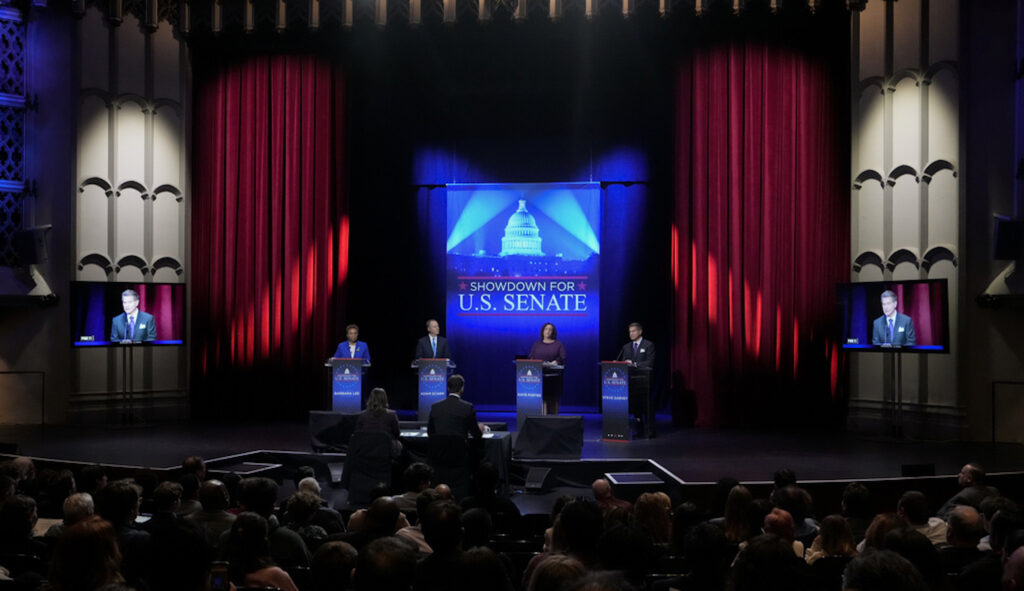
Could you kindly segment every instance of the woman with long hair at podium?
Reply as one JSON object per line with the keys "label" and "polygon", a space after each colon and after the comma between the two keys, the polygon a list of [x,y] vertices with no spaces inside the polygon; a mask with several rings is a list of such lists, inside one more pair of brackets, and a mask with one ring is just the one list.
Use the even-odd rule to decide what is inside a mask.
{"label": "woman with long hair at podium", "polygon": [[549,415],[557,415],[562,391],[562,385],[563,371],[566,360],[566,353],[563,343],[557,339],[557,329],[553,323],[545,323],[540,329],[540,339],[534,342],[529,353],[529,358],[545,362],[542,403],[542,414]]}

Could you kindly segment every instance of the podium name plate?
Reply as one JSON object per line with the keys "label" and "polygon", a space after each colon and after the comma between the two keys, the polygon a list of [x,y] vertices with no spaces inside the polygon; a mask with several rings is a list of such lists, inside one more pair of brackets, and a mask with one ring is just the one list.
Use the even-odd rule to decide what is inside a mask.
{"label": "podium name plate", "polygon": [[533,415],[540,415],[542,411],[543,377],[543,362],[539,360],[520,359],[515,361],[516,369],[516,391],[517,431],[522,429],[526,416]]}
{"label": "podium name plate", "polygon": [[600,363],[601,378],[603,439],[607,441],[629,441],[631,437],[631,426],[629,420],[629,362],[604,361]]}
{"label": "podium name plate", "polygon": [[447,377],[448,359],[441,358],[439,359],[418,359],[418,369],[419,396],[418,403],[418,417],[420,421],[428,421],[431,407],[434,403],[444,400],[447,394]]}
{"label": "podium name plate", "polygon": [[351,413],[357,413],[361,411],[361,401],[363,370],[363,359],[333,358],[329,362],[332,368],[332,410],[336,412]]}

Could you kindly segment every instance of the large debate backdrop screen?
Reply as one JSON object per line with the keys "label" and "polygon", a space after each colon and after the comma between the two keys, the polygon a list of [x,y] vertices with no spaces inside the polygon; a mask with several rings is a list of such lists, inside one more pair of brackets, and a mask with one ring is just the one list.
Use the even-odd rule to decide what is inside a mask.
{"label": "large debate backdrop screen", "polygon": [[599,285],[601,194],[600,183],[579,183],[451,184],[447,185],[446,302],[447,333],[459,371],[467,378],[467,393],[486,408],[514,406],[514,358],[527,355],[545,323],[553,322],[567,353],[562,407],[595,407],[598,375]]}

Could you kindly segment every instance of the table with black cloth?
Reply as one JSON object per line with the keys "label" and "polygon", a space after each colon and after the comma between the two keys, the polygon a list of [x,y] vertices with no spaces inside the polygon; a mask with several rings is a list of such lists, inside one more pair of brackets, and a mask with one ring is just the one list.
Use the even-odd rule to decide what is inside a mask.
{"label": "table with black cloth", "polygon": [[[507,488],[509,481],[511,466],[511,433],[507,431],[496,431],[484,435],[481,460],[491,462],[497,470],[503,489]],[[425,430],[402,430],[400,438],[412,462],[427,462],[428,452],[428,436]]]}

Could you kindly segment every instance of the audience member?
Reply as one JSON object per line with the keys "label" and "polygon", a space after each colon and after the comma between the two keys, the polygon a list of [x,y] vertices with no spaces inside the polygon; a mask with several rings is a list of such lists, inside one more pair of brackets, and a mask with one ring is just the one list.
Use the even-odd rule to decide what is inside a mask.
{"label": "audience member", "polygon": [[[243,479],[239,485],[238,500],[241,510],[256,513],[267,521],[269,533],[270,554],[275,562],[286,567],[309,567],[310,553],[301,537],[293,531],[281,526],[273,511],[279,489],[278,485],[272,479],[261,477]],[[227,541],[222,538],[221,547]]]}
{"label": "audience member", "polygon": [[416,500],[420,492],[430,487],[434,475],[434,471],[428,464],[421,462],[416,462],[409,465],[403,472],[403,480],[405,491],[403,494],[394,496],[393,499],[401,511],[408,515],[417,511],[417,504]]}
{"label": "audience member", "polygon": [[71,525],[57,541],[48,577],[50,588],[54,591],[92,591],[106,584],[123,581],[119,568],[121,558],[115,528],[111,523],[98,516],[91,516]]}
{"label": "audience member", "polygon": [[256,587],[275,587],[283,591],[297,591],[297,587],[287,572],[276,566],[272,557],[270,542],[268,536],[270,531],[268,521],[262,515],[252,512],[243,512],[233,523],[227,542],[225,554],[230,565],[229,570],[232,582],[237,586]]}
{"label": "audience member", "polygon": [[803,559],[794,555],[792,543],[773,534],[763,534],[750,539],[746,546],[737,556],[730,578],[729,588],[733,591],[804,591],[811,586],[809,567]]}
{"label": "audience member", "polygon": [[193,455],[184,459],[182,463],[182,473],[194,475],[199,482],[206,480],[206,468],[205,463],[202,457]]}
{"label": "audience member", "polygon": [[474,476],[473,482],[474,494],[461,501],[461,506],[464,511],[475,508],[479,508],[488,512],[492,519],[494,533],[503,534],[518,534],[520,529],[521,515],[519,508],[509,499],[498,494],[500,479],[497,468],[491,463],[486,461],[480,463]]}
{"label": "audience member", "polygon": [[461,524],[461,511],[457,505],[450,501],[438,501],[428,505],[426,512],[419,518],[425,540],[434,552],[417,563],[415,585],[417,591],[449,591],[456,585],[459,575],[458,563],[462,553],[463,530]]}
{"label": "audience member", "polygon": [[178,512],[181,504],[182,486],[176,482],[165,481],[157,485],[153,494],[153,514],[147,522],[139,525],[139,529],[152,533],[156,530],[174,523],[179,519]]}
{"label": "audience member", "polygon": [[182,488],[181,497],[181,501],[176,512],[182,517],[186,517],[203,509],[201,502],[198,498],[198,492],[201,486],[201,482],[195,474],[184,474],[178,479],[178,483]]}
{"label": "audience member", "polygon": [[1020,591],[1024,590],[1024,548],[1018,548],[1009,556],[1004,565],[1001,582],[1003,591]]}
{"label": "audience member", "polygon": [[373,500],[368,508],[362,511],[362,516],[357,521],[356,514],[351,517],[347,533],[330,535],[327,541],[345,541],[361,552],[364,546],[375,539],[392,536],[399,530],[408,524],[404,517],[390,496],[384,495]]}
{"label": "audience member", "polygon": [[873,516],[871,508],[871,495],[869,489],[863,484],[859,482],[851,482],[845,487],[841,501],[842,515],[848,522],[855,544],[859,544],[863,540],[867,528]]}
{"label": "audience member", "polygon": [[78,491],[91,494],[95,499],[95,492],[107,485],[108,479],[105,469],[101,466],[97,465],[85,466],[80,472],[76,481]]}
{"label": "audience member", "polygon": [[[419,521],[413,526],[406,526],[398,530],[395,535],[407,539],[415,544],[420,557],[424,557],[432,553],[432,550],[425,540],[423,536],[421,523]],[[436,490],[428,488],[417,495],[416,513],[423,516],[430,504],[441,499]]]}
{"label": "audience member", "polygon": [[479,508],[473,508],[463,511],[461,519],[463,531],[463,549],[467,550],[478,547],[486,547],[491,537],[493,526],[493,521],[489,513],[483,509]]}
{"label": "audience member", "polygon": [[640,495],[635,503],[633,515],[636,525],[646,531],[655,544],[667,544],[671,539],[672,518],[671,513],[671,499],[663,492],[647,492]]}
{"label": "audience member", "polygon": [[910,562],[895,552],[884,550],[869,550],[852,559],[843,574],[843,589],[849,591],[929,591],[920,574]]}
{"label": "audience member", "polygon": [[491,591],[515,591],[507,573],[506,568],[496,553],[489,548],[482,546],[467,549],[460,557],[458,563],[459,576],[455,581],[452,591],[477,591],[484,589]]}
{"label": "audience member", "polygon": [[[639,587],[643,586],[645,574],[653,569],[658,554],[655,550],[655,546],[649,533],[640,527],[634,526],[617,525],[603,533],[598,540],[597,547],[598,560],[602,568],[622,572],[630,583]],[[641,505],[639,499],[636,508]]]}
{"label": "audience member", "polygon": [[312,522],[321,506],[319,496],[313,493],[301,491],[295,493],[289,500],[287,506],[287,516],[289,521],[285,526],[301,536],[308,549],[313,552],[326,541],[328,534],[324,528]]}
{"label": "audience member", "polygon": [[611,571],[597,571],[587,575],[565,588],[565,591],[635,591],[633,586],[619,573]]}
{"label": "audience member", "polygon": [[687,501],[682,503],[675,508],[672,513],[672,538],[670,544],[670,552],[677,555],[683,555],[686,536],[691,529],[706,520],[706,514],[695,503]]}
{"label": "audience member", "polygon": [[370,542],[358,556],[356,569],[353,576],[354,588],[359,591],[408,591],[413,588],[417,566],[414,549],[408,541],[393,536],[380,538]]}
{"label": "audience member", "polygon": [[226,486],[218,480],[208,480],[201,485],[199,492],[199,499],[203,509],[189,515],[187,519],[202,528],[206,534],[206,538],[215,551],[220,548],[221,538],[228,531],[237,517],[227,511],[229,504],[229,496]]}
{"label": "audience member", "polygon": [[953,508],[949,515],[946,533],[946,544],[939,546],[939,556],[946,573],[950,575],[956,575],[967,565],[980,559],[984,552],[978,548],[978,544],[985,533],[980,515],[974,508],[967,505],[960,505]]}
{"label": "audience member", "polygon": [[0,505],[1,505],[16,494],[16,480],[8,474],[0,474]]}
{"label": "audience member", "polygon": [[962,569],[955,582],[958,590],[970,591],[988,589],[996,589],[1000,585],[1003,571],[1004,543],[1016,530],[1024,529],[1024,515],[1012,509],[1005,509],[997,512],[993,517],[991,523],[990,543],[992,550]]}
{"label": "audience member", "polygon": [[297,492],[308,492],[314,495],[319,499],[320,505],[313,517],[311,523],[322,527],[328,535],[344,532],[345,528],[343,519],[340,513],[336,510],[328,506],[328,502],[321,497],[321,488],[319,482],[312,476],[302,478],[297,485]]}
{"label": "audience member", "polygon": [[805,489],[795,486],[788,486],[774,491],[771,499],[774,505],[788,512],[792,517],[794,524],[794,535],[796,540],[801,542],[805,546],[809,546],[817,535],[818,531],[818,523],[811,517],[813,503],[810,495]]}
{"label": "audience member", "polygon": [[40,518],[51,519],[62,517],[62,509],[64,501],[72,494],[76,493],[76,485],[73,473],[67,469],[57,470],[45,469],[40,471],[37,479],[38,483],[37,511]]}
{"label": "audience member", "polygon": [[175,482],[163,482],[156,487],[153,498],[155,511],[151,520],[144,524],[151,537],[151,566],[147,578],[151,591],[204,591],[209,562],[213,556],[212,548],[202,528],[190,520],[183,518],[176,512],[180,505],[181,485]]}
{"label": "audience member", "polygon": [[875,516],[866,530],[864,539],[857,547],[858,552],[862,552],[868,548],[873,548],[879,550],[885,549],[885,537],[890,530],[908,526],[907,522],[901,517],[894,513],[882,513]]}
{"label": "audience member", "polygon": [[943,520],[936,517],[929,517],[930,514],[927,497],[922,492],[912,490],[903,493],[897,505],[897,515],[906,520],[910,527],[921,533],[935,545],[943,544],[946,540],[946,524]]}
{"label": "audience member", "polygon": [[724,517],[728,497],[735,486],[740,485],[739,481],[732,477],[724,477],[719,479],[713,487],[709,514],[712,519]]}
{"label": "audience member", "polygon": [[132,482],[127,480],[112,481],[95,493],[94,497],[96,513],[111,523],[117,533],[117,540],[122,558],[121,572],[127,583],[137,585],[149,570],[151,553],[150,542],[150,534],[137,528],[135,524],[140,503],[140,488]]}
{"label": "audience member", "polygon": [[981,515],[985,534],[979,542],[979,550],[986,551],[992,550],[990,542],[991,522],[997,512],[1008,509],[1014,512],[1018,511],[1017,505],[1012,501],[1006,497],[999,495],[991,495],[981,501],[979,511]]}
{"label": "audience member", "polygon": [[724,509],[724,517],[711,519],[711,523],[722,526],[726,539],[735,544],[745,541],[755,533],[751,523],[753,497],[748,489],[742,485],[735,485],[729,493]]}
{"label": "audience member", "polygon": [[63,534],[66,529],[75,523],[93,515],[95,512],[94,502],[92,496],[88,493],[75,493],[67,498],[63,504],[63,521],[50,526],[47,530],[44,537],[51,538],[56,538]]}
{"label": "audience member", "polygon": [[550,554],[540,561],[536,566],[530,579],[525,586],[525,591],[559,591],[583,578],[587,572],[583,564],[576,559],[564,554]]}
{"label": "audience member", "polygon": [[998,490],[985,484],[986,473],[981,465],[975,461],[963,465],[958,475],[958,484],[962,489],[942,505],[936,514],[941,519],[946,520],[953,507],[959,505],[970,505],[976,509],[980,509],[980,504],[984,498],[991,496],[998,495]]}
{"label": "audience member", "polygon": [[598,507],[603,513],[613,507],[619,507],[631,511],[633,505],[628,501],[617,498],[614,494],[610,482],[604,478],[600,478],[593,481],[591,488],[593,496]]}
{"label": "audience member", "polygon": [[312,556],[311,567],[312,591],[344,591],[351,587],[353,570],[356,568],[358,555],[356,549],[347,543],[339,541],[323,543]]}
{"label": "audience member", "polygon": [[[18,494],[11,498],[0,507],[0,556],[26,555],[38,558],[40,562],[38,567],[40,576],[45,576],[45,569],[42,565],[49,559],[49,546],[34,538],[33,531],[38,519],[36,500],[28,496]],[[9,564],[4,564],[9,567],[14,570],[13,566]],[[15,577],[19,573],[12,572]]]}
{"label": "audience member", "polygon": [[773,508],[769,514],[765,516],[763,523],[763,530],[765,534],[772,534],[787,542],[791,545],[794,555],[802,559],[804,558],[805,550],[804,544],[800,541],[795,539],[793,517],[786,511],[779,508]]}
{"label": "audience member", "polygon": [[886,536],[886,549],[893,551],[907,559],[918,570],[928,587],[934,591],[946,588],[948,580],[940,564],[937,549],[925,535],[910,526],[892,530]]}

